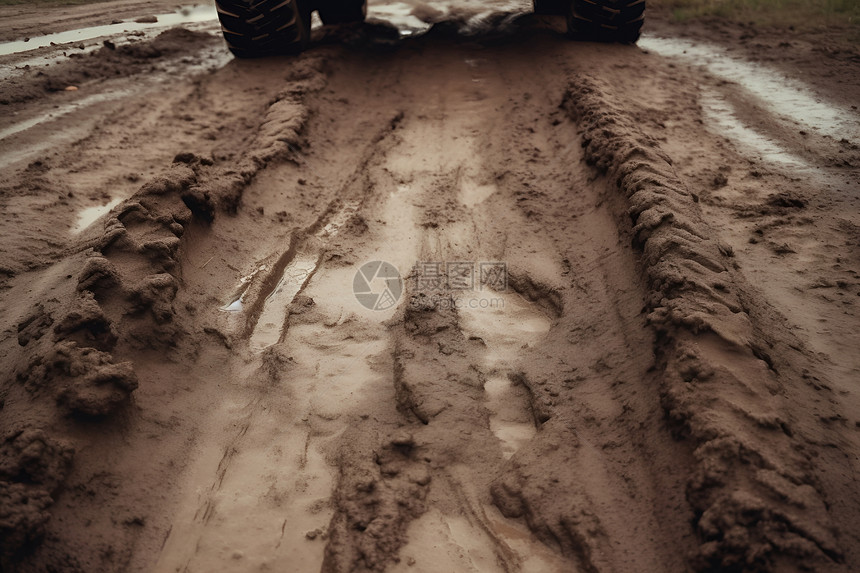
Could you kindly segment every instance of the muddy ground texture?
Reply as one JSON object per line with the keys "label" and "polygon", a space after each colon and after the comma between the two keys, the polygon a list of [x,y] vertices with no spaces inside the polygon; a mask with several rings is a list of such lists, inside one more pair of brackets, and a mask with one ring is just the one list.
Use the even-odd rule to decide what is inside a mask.
{"label": "muddy ground texture", "polygon": [[[496,9],[480,16],[424,8],[415,11],[434,25],[424,34],[404,39],[386,22],[315,30],[313,46],[299,57],[232,61],[211,23],[146,35],[124,35],[0,57],[0,228],[0,565],[3,571],[860,571],[860,389],[860,174],[859,56],[853,47],[827,45],[819,34],[712,25],[679,27],[655,13],[638,47],[569,42],[559,19]],[[167,4],[119,2],[36,15],[28,8],[2,7],[4,41],[160,12]],[[354,295],[360,267],[376,293],[387,286],[393,301],[368,310]],[[390,262],[403,279],[380,279],[372,261]]]}

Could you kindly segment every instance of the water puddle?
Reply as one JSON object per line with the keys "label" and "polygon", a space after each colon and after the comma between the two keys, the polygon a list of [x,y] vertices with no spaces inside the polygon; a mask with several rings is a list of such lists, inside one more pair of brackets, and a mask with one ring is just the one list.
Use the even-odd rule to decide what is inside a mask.
{"label": "water puddle", "polygon": [[306,254],[300,253],[295,256],[293,260],[288,263],[276,287],[266,299],[249,341],[249,346],[253,351],[258,352],[280,341],[286,321],[289,306],[295,297],[305,285],[316,269],[319,261],[319,254]]}
{"label": "water puddle", "polygon": [[[286,304],[291,303],[296,294],[300,291],[303,284],[295,284],[301,279],[307,279],[315,267],[315,262],[313,268],[306,262],[311,259],[318,260],[319,254],[313,255],[307,253],[304,262],[294,262],[289,264],[276,288],[267,298],[271,298],[280,288],[279,301],[288,299]],[[336,236],[340,231],[357,213],[360,207],[360,201],[348,201],[332,214],[314,235],[321,238],[332,237]],[[219,308],[218,310],[235,313],[245,312],[246,296],[255,277],[268,270],[267,265],[261,265],[252,272],[240,278],[238,284],[234,289],[229,303]],[[265,338],[271,338],[272,333],[268,332]],[[293,278],[287,277],[288,273],[295,276]]]}
{"label": "water puddle", "polygon": [[484,291],[479,293],[473,292],[458,300],[458,309],[463,333],[469,337],[477,337],[483,340],[487,348],[485,364],[489,372],[484,388],[487,400],[486,405],[492,413],[490,417],[490,428],[500,441],[504,457],[508,459],[536,434],[535,422],[529,406],[527,392],[520,386],[515,386],[508,376],[514,371],[521,349],[536,345],[547,334],[551,326],[550,319],[518,294],[511,292]]}
{"label": "water puddle", "polygon": [[807,161],[785,149],[779,143],[748,126],[736,115],[733,105],[723,97],[713,92],[703,90],[703,94],[700,100],[707,122],[715,127],[714,131],[733,140],[737,147],[746,154],[768,163],[780,165],[797,170],[809,170],[814,168]]}
{"label": "water puddle", "polygon": [[79,234],[121,202],[122,198],[114,198],[106,204],[85,208],[79,211],[77,215],[77,219],[74,226],[71,230],[71,234]]}
{"label": "water puddle", "polygon": [[[281,341],[288,317],[290,304],[307,285],[317,268],[323,249],[322,245],[314,244],[298,254],[287,264],[274,289],[266,296],[262,309],[250,336],[249,347],[253,352],[259,352]],[[379,260],[388,262],[398,269],[410,268],[414,260],[415,248],[408,248],[405,243],[417,241],[412,204],[401,204],[403,194],[409,189],[403,188],[387,197],[377,215],[385,223],[377,254],[371,255],[368,261]],[[396,311],[399,300],[383,311],[363,307],[354,294],[355,267],[343,267],[327,271],[324,283],[315,287],[327,301],[339,305],[339,317],[352,316],[373,317],[374,321],[385,321]],[[244,327],[247,311],[256,304],[248,299],[249,293],[260,291],[251,287],[261,280],[271,280],[267,275],[269,268],[262,264],[248,275],[241,277],[228,302],[218,309],[227,314],[226,323],[229,330],[236,331]],[[361,207],[360,199],[344,202],[321,222],[313,237],[320,239],[336,237],[358,213]]]}
{"label": "water puddle", "polygon": [[[267,295],[261,312],[250,336],[249,344],[252,351],[259,352],[280,341],[287,319],[289,306],[306,285],[316,270],[322,253],[322,247],[317,246],[296,255],[286,266],[274,289]],[[267,279],[266,272],[270,269],[265,265],[261,265],[252,272],[240,278],[229,299],[219,310],[232,315],[226,320],[231,331],[241,326],[244,315],[252,301],[246,300],[254,282]],[[328,298],[344,303],[342,309],[349,305],[351,312],[377,312],[361,307],[356,300],[353,291],[353,280],[356,269],[351,267],[333,271],[333,281],[327,293]],[[354,200],[345,202],[322,222],[313,236],[322,239],[336,237],[359,212],[361,201]],[[413,226],[410,214],[404,219],[402,211],[392,207],[394,195],[387,200],[380,215],[387,221],[386,231],[397,233],[399,228],[405,235],[384,242],[391,246],[410,233],[406,227]],[[386,319],[396,310],[396,306],[386,313]],[[389,257],[385,260],[393,260],[399,257]],[[405,266],[396,268],[409,268]]]}
{"label": "water puddle", "polygon": [[482,339],[487,346],[487,364],[495,369],[509,369],[513,367],[519,350],[525,347],[532,347],[544,337],[551,327],[551,320],[531,303],[514,291],[502,292],[485,290],[483,291],[469,291],[457,303],[463,332],[468,336],[476,336]]}
{"label": "water puddle", "polygon": [[268,269],[267,265],[260,265],[252,272],[240,278],[239,283],[235,290],[230,303],[221,307],[219,310],[233,312],[240,312],[244,311],[245,297],[252,281],[259,273],[264,272]]}
{"label": "water puddle", "polygon": [[[360,270],[365,271],[372,267],[362,267],[367,263],[378,261],[386,262],[399,272],[401,279],[406,280],[406,273],[414,265],[418,249],[419,231],[415,223],[415,209],[408,197],[410,189],[404,186],[386,196],[381,205],[371,205],[366,212],[373,213],[373,220],[367,222],[375,227],[372,245],[353,255],[355,261],[354,265],[327,268],[322,275],[315,274],[312,284],[307,287],[305,294],[315,293],[315,300],[325,301],[319,303],[332,307],[331,316],[332,324],[348,321],[359,321],[374,324],[383,322],[391,318],[403,302],[403,293],[389,305],[376,306],[363,304],[357,296],[356,278]],[[372,293],[382,293],[387,282],[377,274],[375,279],[369,283]]]}
{"label": "water puddle", "polygon": [[716,46],[674,38],[661,38],[646,35],[639,40],[638,46],[663,56],[684,60],[690,64],[703,66],[712,74],[738,84],[744,89],[758,98],[763,107],[796,123],[801,124],[838,140],[844,138],[860,140],[860,118],[855,112],[832,105],[815,94],[804,84],[770,68],[732,56],[726,50]]}
{"label": "water puddle", "polygon": [[144,23],[131,21],[66,31],[16,41],[0,43],[0,56],[15,54],[55,45],[80,42],[97,38],[138,31],[144,31],[159,28],[165,28],[184,24],[217,21],[217,14],[214,5],[207,5],[182,6],[172,13],[156,15],[156,22],[148,22]]}

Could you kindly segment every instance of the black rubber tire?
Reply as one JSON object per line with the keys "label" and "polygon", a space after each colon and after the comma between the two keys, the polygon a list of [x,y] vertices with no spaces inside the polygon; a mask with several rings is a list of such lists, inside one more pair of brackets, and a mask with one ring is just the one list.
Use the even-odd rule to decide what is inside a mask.
{"label": "black rubber tire", "polygon": [[533,0],[534,13],[541,15],[565,15],[569,9],[570,0]]}
{"label": "black rubber tire", "polygon": [[568,35],[575,39],[605,42],[612,42],[633,44],[638,40],[644,20],[645,0],[571,0],[567,14]]}
{"label": "black rubber tire", "polygon": [[238,58],[249,58],[298,53],[307,47],[310,37],[310,0],[216,0],[216,6],[224,38],[231,52]]}
{"label": "black rubber tire", "polygon": [[323,24],[328,25],[362,22],[366,19],[367,7],[367,0],[320,0],[318,4],[318,13]]}

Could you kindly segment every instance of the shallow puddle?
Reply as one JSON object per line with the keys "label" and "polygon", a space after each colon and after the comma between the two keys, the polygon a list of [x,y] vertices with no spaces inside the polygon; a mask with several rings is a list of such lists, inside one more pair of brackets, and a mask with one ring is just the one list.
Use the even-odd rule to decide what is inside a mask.
{"label": "shallow puddle", "polygon": [[838,140],[844,138],[860,140],[860,116],[848,109],[842,109],[825,101],[804,84],[768,67],[732,56],[725,50],[717,46],[675,38],[660,38],[646,35],[639,40],[638,46],[662,56],[684,60],[688,63],[705,67],[710,73],[738,84],[744,89],[758,98],[763,107],[794,122],[810,127],[824,135],[828,135]]}
{"label": "shallow puddle", "polygon": [[207,4],[181,7],[171,13],[156,15],[157,22],[142,23],[130,21],[66,31],[16,41],[0,43],[0,56],[20,53],[54,45],[79,42],[107,36],[117,35],[130,32],[151,30],[157,28],[165,28],[183,24],[212,21],[217,20],[217,15],[214,5]]}
{"label": "shallow puddle", "polygon": [[551,320],[534,305],[515,292],[511,291],[502,292],[490,290],[466,292],[457,302],[463,332],[468,336],[476,336],[482,339],[487,346],[487,364],[496,369],[505,369],[513,367],[520,349],[533,346],[543,338],[551,327]]}
{"label": "shallow puddle", "polygon": [[289,306],[313,274],[319,262],[319,254],[302,254],[296,255],[292,261],[288,263],[279,281],[273,291],[268,296],[249,340],[249,346],[253,351],[258,352],[280,341],[285,325]]}
{"label": "shallow puddle", "polygon": [[[298,254],[286,266],[274,289],[267,295],[261,312],[250,336],[249,345],[252,351],[259,352],[280,341],[285,327],[290,305],[298,293],[304,289],[316,270],[324,248],[317,245]],[[402,194],[409,191],[405,188],[388,197],[378,213],[386,222],[375,253],[366,260],[388,261],[403,274],[403,269],[411,268],[415,254],[415,248],[406,246],[418,240],[413,218],[414,206],[401,202]],[[339,305],[341,317],[356,315],[380,321],[388,319],[395,312],[400,300],[383,311],[364,308],[357,299],[354,290],[354,281],[358,266],[326,270],[326,280],[314,287],[329,303]],[[228,300],[219,310],[229,314],[227,324],[230,330],[241,328],[249,304],[254,304],[246,298],[253,282],[266,279],[267,266],[263,265],[240,279]],[[323,239],[336,237],[359,211],[361,201],[346,201],[322,222],[314,236]]]}
{"label": "shallow puddle", "polygon": [[119,204],[122,200],[121,198],[114,198],[106,204],[85,208],[78,212],[76,222],[71,230],[72,234],[79,234],[101,217],[106,214],[115,206]]}
{"label": "shallow puddle", "polygon": [[268,269],[267,265],[261,265],[247,275],[241,277],[232,297],[231,302],[221,307],[220,310],[234,312],[240,312],[244,310],[245,298],[251,282],[259,273],[264,272]]}
{"label": "shallow puddle", "polygon": [[731,103],[716,93],[704,89],[700,100],[707,122],[715,127],[715,132],[732,140],[740,150],[753,157],[759,157],[763,162],[781,165],[795,169],[813,169],[812,165],[800,157],[790,152],[774,140],[760,133],[751,127],[746,125],[737,115]]}
{"label": "shallow puddle", "polygon": [[502,539],[506,544],[519,558],[519,573],[575,573],[576,570],[571,568],[571,564],[563,560],[555,553],[535,538],[534,534],[522,523],[505,518],[494,506],[486,506],[485,508],[490,528],[498,539]]}

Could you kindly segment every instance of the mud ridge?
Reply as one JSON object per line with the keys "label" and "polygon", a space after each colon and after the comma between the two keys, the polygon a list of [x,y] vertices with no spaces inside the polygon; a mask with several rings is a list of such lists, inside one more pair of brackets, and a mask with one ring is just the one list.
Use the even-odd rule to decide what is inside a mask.
{"label": "mud ridge", "polygon": [[[50,514],[51,496],[59,490],[73,462],[74,450],[87,444],[65,444],[53,439],[49,428],[57,410],[85,428],[110,423],[115,414],[130,415],[129,406],[138,383],[133,362],[117,357],[141,350],[166,352],[168,360],[174,350],[193,341],[198,334],[186,329],[188,309],[174,304],[182,284],[183,239],[189,226],[208,226],[218,213],[235,213],[243,190],[267,164],[287,160],[298,147],[308,114],[302,95],[319,89],[326,83],[318,60],[309,57],[296,62],[281,94],[270,103],[252,143],[233,167],[222,168],[211,159],[188,152],[178,155],[171,166],[144,184],[132,197],[113,208],[106,218],[101,232],[87,234],[76,242],[57,265],[66,269],[50,288],[53,295],[38,305],[18,324],[19,355],[10,357],[12,379],[26,391],[29,412],[8,412],[4,448],[11,452],[0,471],[0,485],[6,493],[0,512],[0,525],[5,533],[0,547],[4,569],[37,547]],[[36,476],[28,468],[34,464],[47,468]]]}
{"label": "mud ridge", "polygon": [[150,72],[155,65],[165,66],[181,58],[189,58],[188,54],[203,48],[217,45],[220,40],[211,34],[179,28],[173,28],[161,33],[151,41],[139,42],[118,46],[107,40],[103,47],[90,54],[70,47],[68,59],[59,65],[46,70],[36,66],[25,65],[24,73],[16,77],[6,78],[0,94],[0,105],[18,104],[43,97],[46,92],[61,92],[69,86],[79,87],[103,80]]}
{"label": "mud ridge", "polygon": [[693,511],[700,545],[690,562],[699,571],[820,569],[842,562],[842,550],[826,503],[827,497],[811,468],[814,464],[803,439],[787,426],[792,406],[786,396],[800,384],[789,372],[775,372],[761,357],[760,342],[746,306],[765,303],[747,290],[732,258],[731,248],[718,242],[702,218],[695,194],[686,189],[657,143],[645,136],[624,113],[615,109],[600,82],[589,77],[579,77],[572,83],[562,106],[581,124],[586,160],[615,181],[625,198],[632,231],[631,239],[640,256],[647,287],[647,317],[656,334],[654,349],[659,370],[661,404],[673,436],[694,446],[695,465],[687,480],[687,500]]}

